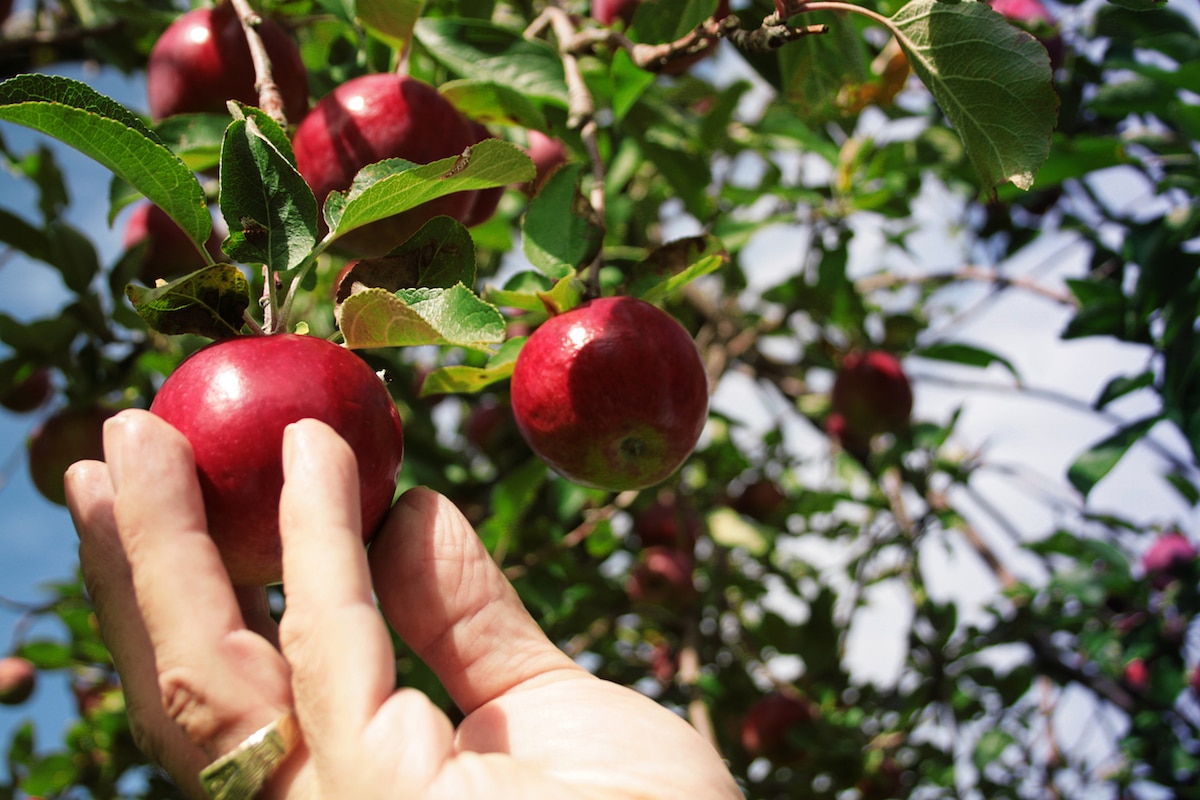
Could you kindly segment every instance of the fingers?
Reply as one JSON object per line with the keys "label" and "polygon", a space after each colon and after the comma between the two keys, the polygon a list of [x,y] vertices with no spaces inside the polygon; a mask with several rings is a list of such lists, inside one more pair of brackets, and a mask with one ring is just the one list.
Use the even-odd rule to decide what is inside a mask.
{"label": "fingers", "polygon": [[303,730],[321,732],[309,742],[319,773],[334,774],[349,748],[360,748],[364,729],[393,691],[395,682],[394,656],[388,631],[375,605],[361,534],[359,491],[356,460],[348,445],[327,424],[307,419],[287,427],[284,437],[284,483],[280,511],[284,584],[287,603],[279,631],[283,652],[290,663],[296,708]]}
{"label": "fingers", "polygon": [[129,410],[107,421],[105,428],[105,454],[115,494],[113,511],[120,540],[129,562],[138,608],[153,650],[165,712],[212,758],[229,750],[248,735],[282,714],[291,706],[286,665],[269,643],[246,628],[238,601],[206,526],[203,503],[189,444],[172,426],[146,411]]}
{"label": "fingers", "polygon": [[113,493],[107,465],[90,461],[76,463],[67,472],[65,480],[68,504],[80,541],[80,564],[83,577],[97,614],[102,637],[113,658],[121,679],[131,725],[139,748],[178,779],[189,796],[199,796],[200,788],[196,776],[208,759],[202,750],[194,745],[165,713],[158,690],[157,671],[152,646],[135,599],[131,572],[118,536],[113,510]]}
{"label": "fingers", "polygon": [[396,630],[437,675],[460,709],[467,714],[526,682],[579,676],[585,673],[547,639],[465,519],[450,501],[430,490],[418,488],[403,494],[371,546],[369,556],[377,594],[386,616]]}

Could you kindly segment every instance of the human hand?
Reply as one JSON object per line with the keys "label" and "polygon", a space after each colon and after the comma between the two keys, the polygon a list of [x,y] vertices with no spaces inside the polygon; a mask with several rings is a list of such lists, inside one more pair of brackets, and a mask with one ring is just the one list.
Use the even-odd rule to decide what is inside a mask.
{"label": "human hand", "polygon": [[[632,690],[598,679],[576,665],[546,638],[463,517],[448,500],[427,489],[413,489],[400,498],[367,553],[360,543],[355,460],[346,443],[324,424],[307,419],[288,428],[284,444],[285,483],[280,512],[286,609],[276,632],[262,589],[232,588],[204,523],[203,505],[188,444],[173,428],[147,412],[127,411],[110,420],[105,429],[106,462],[80,462],[67,475],[68,500],[80,537],[81,567],[126,693],[130,720],[140,747],[194,797],[205,797],[196,777],[200,769],[294,707],[303,739],[269,783],[264,796],[274,798],[421,798],[454,800],[520,798],[741,798],[741,794],[715,750],[681,718]],[[426,696],[412,689],[395,690],[394,653],[381,609],[397,633],[436,674],[465,716],[457,728]]]}

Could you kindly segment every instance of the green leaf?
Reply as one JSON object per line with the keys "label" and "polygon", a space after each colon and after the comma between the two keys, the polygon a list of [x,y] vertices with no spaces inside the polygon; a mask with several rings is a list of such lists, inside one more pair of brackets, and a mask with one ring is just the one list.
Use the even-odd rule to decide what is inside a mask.
{"label": "green leaf", "polygon": [[71,666],[74,662],[69,644],[50,640],[39,639],[25,642],[17,649],[17,655],[27,659],[39,669],[50,670],[61,669]]}
{"label": "green leaf", "polygon": [[630,33],[636,41],[651,43],[662,43],[674,41],[684,36],[705,20],[712,16],[716,6],[712,0],[642,0],[635,5],[635,12],[630,25]]}
{"label": "green leaf", "polygon": [[131,284],[125,291],[137,314],[153,329],[167,335],[190,333],[214,339],[220,339],[239,334],[244,322],[244,315],[251,302],[250,287],[241,270],[231,264],[216,264],[152,289]]}
{"label": "green leaf", "polygon": [[233,259],[244,263],[263,264],[274,270],[286,270],[296,267],[310,255],[317,240],[317,203],[309,186],[296,170],[290,145],[279,125],[257,109],[246,108],[244,118],[235,120],[228,126],[222,149],[220,208],[230,233],[222,247]]}
{"label": "green leaf", "polygon": [[781,49],[778,56],[784,85],[784,96],[790,106],[796,109],[803,120],[813,126],[843,116],[845,89],[862,84],[868,79],[867,59],[863,37],[843,12],[820,12],[804,15],[805,24],[829,24],[829,30],[826,34],[805,36]]}
{"label": "green leaf", "polygon": [[448,216],[437,216],[426,223],[409,239],[385,256],[356,260],[341,280],[336,300],[343,301],[354,292],[356,283],[360,288],[379,288],[394,292],[401,289],[425,287],[430,288],[448,288],[460,283],[470,287],[475,282],[476,262],[474,243],[469,233],[461,223]]}
{"label": "green leaf", "polygon": [[714,542],[728,548],[742,548],[752,556],[761,557],[768,552],[771,538],[765,527],[756,524],[743,517],[731,508],[723,507],[708,514],[707,519],[708,531]]}
{"label": "green leaf", "polygon": [[130,111],[81,82],[57,76],[37,75],[19,75],[0,83],[0,118],[25,126],[58,139],[109,169],[167,212],[194,241],[202,243],[209,238],[212,223],[202,188],[189,167]]}
{"label": "green leaf", "polygon": [[382,289],[369,289],[351,296],[342,304],[341,328],[347,347],[353,349],[421,345],[448,345],[482,349],[504,341],[506,331],[503,317],[495,307],[484,302],[461,283],[447,289],[427,288],[402,291],[394,294]]}
{"label": "green leaf", "polygon": [[1158,415],[1153,415],[1121,427],[1118,431],[1094,445],[1076,459],[1068,469],[1068,480],[1085,498],[1099,481],[1111,471],[1132,445],[1149,432],[1162,418]]}
{"label": "green leaf", "polygon": [[703,235],[671,241],[655,249],[630,270],[627,293],[653,303],[660,303],[665,297],[701,276],[712,273],[728,263],[729,256],[720,240],[710,235]]}
{"label": "green leaf", "polygon": [[529,205],[523,225],[524,253],[533,265],[554,279],[560,279],[591,262],[602,246],[603,228],[596,212],[581,190],[584,166],[577,163],[568,163],[556,170]]}
{"label": "green leaf", "polygon": [[555,48],[543,41],[524,38],[520,30],[505,28],[482,20],[426,17],[418,21],[414,30],[415,38],[434,59],[453,72],[463,77],[505,85],[530,98],[567,108],[567,87],[561,58]]}
{"label": "green leaf", "polygon": [[515,337],[504,342],[500,349],[490,358],[485,367],[474,367],[462,365],[452,365],[436,369],[427,375],[421,387],[420,396],[424,397],[439,394],[467,394],[476,393],[495,383],[506,379],[511,376],[516,359],[527,337]]}
{"label": "green leaf", "polygon": [[1137,375],[1129,376],[1118,376],[1110,380],[1101,392],[1095,403],[1096,409],[1101,409],[1110,403],[1135,391],[1154,386],[1155,374],[1149,370]]}
{"label": "green leaf", "polygon": [[995,353],[975,346],[958,343],[946,342],[932,344],[914,351],[913,355],[930,359],[950,362],[972,367],[985,368],[995,364],[999,364],[1004,367],[1020,382],[1020,377],[1014,365],[1007,359]]}
{"label": "green leaf", "polygon": [[357,0],[356,7],[357,18],[368,31],[399,53],[404,53],[407,49],[412,37],[414,26],[421,13],[424,0]]}
{"label": "green leaf", "polygon": [[988,191],[1008,180],[1023,190],[1031,188],[1037,171],[1049,152],[1051,134],[1056,123],[1059,100],[1054,90],[1047,50],[1031,35],[1018,29],[984,2],[941,2],[937,0],[912,0],[892,16],[893,31],[917,75],[928,88],[962,138],[970,158]]}
{"label": "green leaf", "polygon": [[230,118],[228,113],[216,114],[177,114],[163,120],[155,126],[154,131],[165,144],[182,159],[192,171],[203,171],[218,167],[222,144]]}
{"label": "green leaf", "polygon": [[497,481],[491,495],[492,516],[485,520],[478,528],[479,536],[487,548],[494,553],[506,550],[510,539],[518,529],[518,524],[533,504],[539,490],[548,475],[547,467],[539,458],[533,457]]}
{"label": "green leaf", "polygon": [[547,121],[541,109],[524,95],[507,85],[492,81],[463,79],[447,82],[438,87],[438,92],[469,118],[485,122],[508,124],[545,131],[547,130]]}
{"label": "green leaf", "polygon": [[528,182],[535,177],[535,168],[527,153],[516,145],[496,138],[489,138],[468,148],[462,155],[439,160],[426,165],[416,165],[401,159],[390,159],[361,169],[348,192],[331,192],[324,208],[325,217],[334,238],[375,221],[387,218],[448,194]]}

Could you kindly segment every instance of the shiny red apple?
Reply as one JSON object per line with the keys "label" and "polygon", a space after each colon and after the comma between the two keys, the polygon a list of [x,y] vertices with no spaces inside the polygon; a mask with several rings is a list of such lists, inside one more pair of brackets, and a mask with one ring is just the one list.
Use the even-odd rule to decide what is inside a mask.
{"label": "shiny red apple", "polygon": [[278,526],[279,501],[283,478],[281,458],[284,428],[299,419],[312,418],[326,422],[347,441],[356,454],[361,488],[361,508],[364,542],[370,539],[392,503],[402,459],[403,443],[401,421],[382,379],[355,353],[319,337],[284,334],[235,338],[211,344],[189,357],[168,377],[149,409],[181,431],[192,444],[210,532],[235,585],[263,585],[281,580],[281,550]]}
{"label": "shiny red apple", "polygon": [[[205,267],[206,261],[188,235],[159,206],[145,200],[135,206],[129,216],[123,236],[123,245],[126,250],[145,242],[145,247],[139,259],[137,277],[144,284],[152,287],[157,279],[171,280]],[[226,259],[220,248],[221,237],[215,230],[204,246],[213,260],[219,262]]]}
{"label": "shiny red apple", "polygon": [[[169,26],[154,44],[147,63],[146,80],[150,115],[155,122],[180,113],[226,113],[228,99],[255,106],[260,102],[255,85],[255,73],[249,46],[232,3],[220,1],[215,7],[194,9],[182,15]],[[284,28],[272,20],[265,17],[257,29],[272,64],[272,76],[279,88],[288,120],[293,123],[300,121],[308,110],[308,76],[297,45]]]}
{"label": "shiny red apple", "polygon": [[89,405],[62,409],[50,416],[31,434],[28,444],[28,461],[31,479],[36,489],[47,499],[59,505],[66,505],[64,478],[67,467],[79,460],[103,460],[103,424],[115,411],[106,407]]}
{"label": "shiny red apple", "polygon": [[35,666],[27,659],[17,656],[0,657],[0,705],[19,705],[29,699],[35,689],[37,681],[37,674]]}
{"label": "shiny red apple", "polygon": [[880,433],[900,431],[909,423],[913,405],[913,395],[910,382],[899,360],[891,354],[876,349],[848,354],[838,368],[831,394],[830,432],[844,438],[865,439]]}
{"label": "shiny red apple", "polygon": [[520,430],[534,452],[562,476],[582,485],[614,491],[644,488],[662,482],[679,468],[695,448],[708,414],[708,381],[701,355],[687,330],[665,311],[637,298],[619,296],[591,300],[571,310],[553,316],[531,334],[517,358],[511,381],[512,407]]}
{"label": "shiny red apple", "polygon": [[[293,141],[297,168],[322,206],[331,191],[349,189],[361,167],[394,157],[422,165],[459,154],[477,140],[463,115],[431,85],[411,77],[386,72],[357,77],[345,82],[321,99],[297,128]],[[390,218],[356,229],[338,240],[339,249],[363,256],[381,256],[410,237],[422,225],[436,215],[447,215],[462,221],[467,218],[475,199],[476,192],[457,192],[434,200]]]}

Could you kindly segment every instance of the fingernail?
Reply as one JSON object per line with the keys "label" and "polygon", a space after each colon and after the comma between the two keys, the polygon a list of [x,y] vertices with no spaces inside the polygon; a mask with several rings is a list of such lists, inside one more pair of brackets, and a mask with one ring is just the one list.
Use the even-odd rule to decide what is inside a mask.
{"label": "fingernail", "polygon": [[104,421],[102,434],[105,460],[114,474],[119,474],[122,462],[121,452],[126,435],[126,419],[123,414],[118,414]]}

